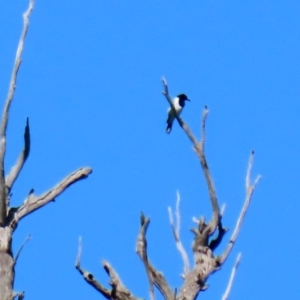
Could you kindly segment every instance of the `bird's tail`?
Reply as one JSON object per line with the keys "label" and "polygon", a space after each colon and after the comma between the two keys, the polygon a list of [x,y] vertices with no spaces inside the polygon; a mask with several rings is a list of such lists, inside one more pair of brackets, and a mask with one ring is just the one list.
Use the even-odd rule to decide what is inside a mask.
{"label": "bird's tail", "polygon": [[166,133],[169,134],[171,132],[172,128],[172,126],[173,122],[167,122],[167,123]]}

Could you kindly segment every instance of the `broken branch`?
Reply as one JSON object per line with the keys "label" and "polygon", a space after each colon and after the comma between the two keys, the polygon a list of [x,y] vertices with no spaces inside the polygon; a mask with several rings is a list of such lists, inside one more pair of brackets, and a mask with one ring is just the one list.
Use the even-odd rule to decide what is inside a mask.
{"label": "broken branch", "polygon": [[141,215],[141,227],[138,235],[136,247],[136,251],[143,263],[148,277],[150,288],[150,297],[154,297],[153,283],[157,287],[165,299],[174,299],[174,294],[163,275],[154,268],[148,259],[147,252],[147,247],[146,232],[148,227],[150,223],[150,219],[144,216],[143,212]]}
{"label": "broken branch", "polygon": [[10,192],[14,183],[18,177],[21,171],[23,166],[27,159],[29,155],[30,149],[30,135],[29,120],[27,117],[26,124],[24,134],[24,148],[19,157],[16,163],[13,167],[8,175],[7,175],[5,180],[7,189],[9,193]]}

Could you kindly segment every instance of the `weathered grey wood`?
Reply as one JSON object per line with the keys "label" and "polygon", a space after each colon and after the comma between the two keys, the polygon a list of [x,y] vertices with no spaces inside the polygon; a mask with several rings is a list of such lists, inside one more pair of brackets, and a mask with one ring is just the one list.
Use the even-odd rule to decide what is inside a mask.
{"label": "weathered grey wood", "polygon": [[93,170],[87,167],[79,169],[72,173],[51,189],[39,196],[35,196],[32,190],[22,205],[18,207],[10,207],[9,195],[12,189],[14,183],[18,177],[30,152],[30,135],[28,118],[26,123],[24,135],[24,148],[19,157],[16,163],[12,168],[9,174],[5,177],[4,162],[6,147],[6,133],[9,116],[9,110],[14,94],[17,78],[18,71],[21,63],[21,57],[28,28],[30,14],[33,9],[34,0],[30,0],[27,11],[23,14],[24,23],[23,30],[20,38],[14,65],[7,98],[5,102],[0,127],[0,300],[11,300],[16,297],[20,300],[24,298],[24,292],[17,293],[13,291],[15,273],[14,268],[18,257],[21,251],[19,251],[14,259],[12,252],[12,235],[20,220],[29,214],[52,201],[69,187],[76,182],[87,177]]}
{"label": "weathered grey wood", "polygon": [[110,278],[110,283],[111,289],[106,288],[98,281],[96,279],[93,274],[83,269],[80,262],[82,253],[82,240],[80,236],[79,240],[78,253],[75,264],[75,267],[82,276],[86,282],[103,295],[106,299],[119,300],[142,300],[129,291],[126,287],[122,282],[119,276],[110,264],[106,261],[101,261],[104,269]]}
{"label": "weathered grey wood", "polygon": [[12,239],[12,231],[10,227],[6,226],[7,227],[0,227],[0,300],[12,300],[13,294],[14,272],[14,259],[12,255],[11,247]]}

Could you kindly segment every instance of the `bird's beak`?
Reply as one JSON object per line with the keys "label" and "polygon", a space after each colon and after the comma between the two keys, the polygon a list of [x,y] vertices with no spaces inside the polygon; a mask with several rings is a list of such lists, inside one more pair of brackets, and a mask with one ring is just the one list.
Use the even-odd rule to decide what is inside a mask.
{"label": "bird's beak", "polygon": [[192,100],[189,99],[185,99],[190,102]]}

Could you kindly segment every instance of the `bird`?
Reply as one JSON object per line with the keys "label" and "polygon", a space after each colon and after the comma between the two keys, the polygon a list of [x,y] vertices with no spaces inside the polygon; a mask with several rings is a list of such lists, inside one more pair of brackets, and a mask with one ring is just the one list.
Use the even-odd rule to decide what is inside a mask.
{"label": "bird", "polygon": [[[186,95],[184,94],[178,94],[173,100],[173,104],[178,116],[182,112],[183,108],[185,105],[185,101],[190,101]],[[169,134],[171,132],[174,119],[175,119],[175,115],[174,112],[171,107],[168,110],[168,114],[166,132],[167,133]]]}

